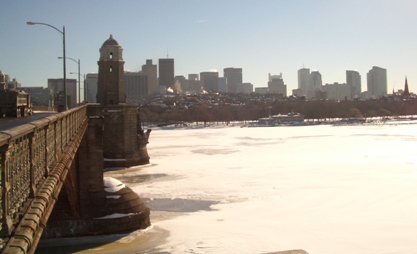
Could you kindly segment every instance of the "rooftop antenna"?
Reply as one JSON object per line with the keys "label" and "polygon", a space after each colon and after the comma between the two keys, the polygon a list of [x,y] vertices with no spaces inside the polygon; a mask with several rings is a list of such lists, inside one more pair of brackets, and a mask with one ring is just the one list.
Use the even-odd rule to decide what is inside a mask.
{"label": "rooftop antenna", "polygon": [[169,58],[169,52],[167,47],[167,58]]}

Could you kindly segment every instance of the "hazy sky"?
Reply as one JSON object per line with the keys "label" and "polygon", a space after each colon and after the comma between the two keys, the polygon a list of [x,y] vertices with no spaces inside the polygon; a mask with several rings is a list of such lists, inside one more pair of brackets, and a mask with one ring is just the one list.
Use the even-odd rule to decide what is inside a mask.
{"label": "hazy sky", "polygon": [[[81,74],[98,71],[99,48],[111,33],[122,47],[126,70],[139,71],[148,58],[155,63],[168,55],[175,60],[175,75],[184,75],[217,69],[222,77],[224,67],[243,68],[243,81],[252,83],[256,87],[267,86],[268,74],[283,74],[284,81],[288,86],[288,95],[297,85],[297,70],[303,67],[321,71],[323,83],[346,82],[345,70],[358,70],[362,77],[362,91],[366,90],[366,73],[374,66],[386,68],[388,75],[388,92],[403,88],[406,75],[412,92],[417,92],[417,0],[348,0],[344,1],[328,0],[179,0],[148,0],[77,0],[67,1],[45,0],[0,0],[0,70],[18,80],[24,86],[47,86],[47,78],[62,78],[62,61],[56,57],[62,56],[62,36],[49,27],[39,25],[31,26],[26,25],[27,21],[48,23],[62,30],[64,25],[66,30],[66,56],[81,60]],[[77,63],[67,59],[67,78],[78,78],[69,72],[77,72]]]}

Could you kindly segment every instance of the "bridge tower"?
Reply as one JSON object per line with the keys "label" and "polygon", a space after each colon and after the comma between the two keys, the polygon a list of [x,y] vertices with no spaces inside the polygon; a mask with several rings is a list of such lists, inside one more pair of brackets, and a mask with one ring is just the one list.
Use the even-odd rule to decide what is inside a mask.
{"label": "bridge tower", "polygon": [[97,101],[100,105],[96,113],[104,117],[104,131],[103,135],[105,167],[126,167],[145,164],[149,164],[149,158],[146,149],[150,130],[145,134],[141,127],[139,112],[137,105],[130,105],[126,104],[126,98],[124,80],[124,63],[122,53],[123,49],[111,34],[109,38],[105,41],[100,49],[100,57],[98,63],[99,68],[98,77],[98,84]]}
{"label": "bridge tower", "polygon": [[97,102],[103,105],[116,105],[126,102],[126,98],[124,80],[124,63],[123,59],[122,54],[123,49],[115,39],[110,34],[110,38],[105,41],[100,49],[100,58],[98,62],[99,70],[98,83]]}

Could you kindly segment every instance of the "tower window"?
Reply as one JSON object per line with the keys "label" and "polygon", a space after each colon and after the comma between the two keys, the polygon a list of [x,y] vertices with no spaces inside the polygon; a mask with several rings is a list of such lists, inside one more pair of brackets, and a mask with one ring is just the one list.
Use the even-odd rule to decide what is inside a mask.
{"label": "tower window", "polygon": [[111,65],[109,70],[111,73],[113,69]]}
{"label": "tower window", "polygon": [[109,56],[110,59],[113,59],[113,53],[111,52]]}

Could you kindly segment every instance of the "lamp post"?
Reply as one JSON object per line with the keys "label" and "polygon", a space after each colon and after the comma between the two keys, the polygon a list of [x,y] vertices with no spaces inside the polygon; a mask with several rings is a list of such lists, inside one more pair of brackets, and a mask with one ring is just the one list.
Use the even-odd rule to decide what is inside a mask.
{"label": "lamp post", "polygon": [[64,110],[67,110],[67,105],[68,107],[67,100],[67,92],[66,87],[67,89],[66,82],[66,58],[65,39],[65,26],[63,26],[63,30],[62,31],[55,27],[51,25],[46,23],[34,22],[29,21],[25,23],[28,25],[44,25],[52,28],[62,34],[63,38],[63,70],[64,88]]}
{"label": "lamp post", "polygon": [[[72,58],[68,57],[66,57],[66,58],[71,60],[77,63],[78,65],[78,101],[79,105],[81,103],[80,90],[81,89],[80,86],[80,59],[78,59],[78,61]],[[58,57],[58,59],[62,59],[64,57]],[[75,73],[69,73],[72,74],[77,74]]]}
{"label": "lamp post", "polygon": [[[80,89],[81,89],[80,80],[80,74],[81,76],[80,72],[76,73],[78,72],[70,72],[70,74],[78,74],[78,78],[79,86],[78,88],[79,92],[78,90],[79,100],[79,104],[81,104]],[[86,100],[85,91],[85,74],[82,74],[84,79],[84,101]]]}

